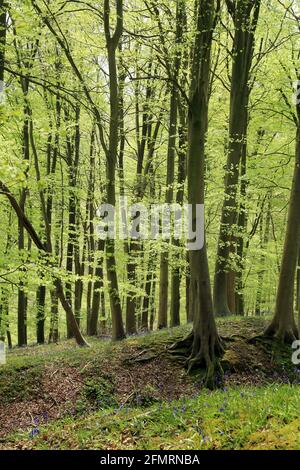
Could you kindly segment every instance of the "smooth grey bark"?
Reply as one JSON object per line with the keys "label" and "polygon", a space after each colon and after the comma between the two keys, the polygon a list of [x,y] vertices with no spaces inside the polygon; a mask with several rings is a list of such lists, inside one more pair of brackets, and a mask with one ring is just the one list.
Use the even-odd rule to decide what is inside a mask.
{"label": "smooth grey bark", "polygon": [[[179,251],[181,245],[180,240],[172,240],[173,245],[176,247],[177,251],[174,255],[172,272],[171,273],[171,283],[170,316],[170,326],[176,326],[180,325],[180,288],[183,270],[180,264],[182,254]],[[184,109],[179,110],[180,123],[179,127],[178,164],[177,184],[178,186],[176,194],[176,203],[182,206],[184,199],[184,186],[186,178],[186,163],[187,145],[186,110],[184,106]],[[188,285],[185,292],[188,294]],[[186,305],[187,310],[188,312],[188,305]]]}
{"label": "smooth grey bark", "polygon": [[[211,63],[211,52],[213,35],[216,19],[216,5],[214,0],[198,0],[197,31],[195,40],[188,114],[188,171],[187,175],[188,187],[188,201],[192,206],[194,211],[193,220],[195,227],[195,204],[204,204],[205,192],[204,176],[205,172],[205,146],[208,123],[209,90]],[[216,387],[216,376],[223,373],[218,359],[223,351],[222,344],[217,329],[213,312],[213,304],[208,262],[206,242],[201,250],[189,250],[190,276],[190,309],[193,309],[193,330],[190,336],[173,347],[175,348],[187,346],[189,354],[187,362],[188,371],[200,367],[204,372],[204,384],[210,388]]]}
{"label": "smooth grey bark", "polygon": [[[184,99],[180,99],[180,94],[178,93],[177,105],[178,109],[178,147],[177,178],[176,203],[182,206],[184,201],[184,188],[186,177],[186,170],[187,164],[186,160],[187,152],[187,105]],[[170,326],[176,326],[180,325],[180,290],[182,275],[181,259],[182,255],[180,251],[181,241],[173,239],[172,243],[175,247],[176,252],[172,261],[171,280],[170,315]],[[174,69],[178,68],[178,62],[181,65],[179,69],[181,77],[180,84],[182,90],[186,90],[186,72],[189,66],[189,54],[182,54],[182,45],[187,48],[188,44],[184,42],[187,29],[186,4],[184,0],[178,0],[177,5],[176,23],[177,27],[176,36],[176,41],[179,47],[179,51],[176,51],[177,57]],[[179,80],[177,72],[176,80]]]}
{"label": "smooth grey bark", "polygon": [[295,124],[297,128],[296,135],[295,164],[290,199],[288,217],[283,254],[280,271],[276,301],[275,313],[272,321],[265,331],[265,336],[275,337],[282,342],[290,343],[297,339],[299,334],[294,315],[294,295],[296,271],[300,245],[300,145],[300,102],[296,106]]}
{"label": "smooth grey bark", "polygon": [[[118,150],[119,132],[119,90],[116,53],[123,31],[123,0],[116,0],[116,8],[117,20],[115,30],[111,36],[110,17],[110,0],[104,0],[104,26],[106,42],[109,76],[110,108],[109,137],[109,142],[106,157],[106,167],[107,191],[106,193],[107,203],[115,207],[116,199],[115,176]],[[113,238],[106,240],[106,255],[107,275],[109,286],[109,290],[110,304],[112,316],[112,340],[120,340],[125,337],[118,283],[117,269],[115,255],[115,244]]]}
{"label": "smooth grey bark", "polygon": [[255,312],[256,316],[261,314],[261,306],[263,302],[264,298],[264,280],[266,269],[266,256],[265,251],[267,247],[269,240],[271,224],[271,196],[269,193],[268,198],[267,210],[266,214],[265,225],[264,224],[264,219],[262,214],[260,224],[260,246],[261,250],[260,263],[260,270],[258,273],[258,284],[256,297]]}
{"label": "smooth grey bark", "polygon": [[225,316],[231,313],[228,304],[228,297],[234,299],[234,289],[235,281],[231,282],[230,293],[228,289],[229,254],[236,249],[232,245],[236,229],[237,219],[237,194],[240,171],[240,164],[247,136],[248,118],[248,110],[250,91],[249,81],[254,49],[254,38],[260,10],[260,0],[238,0],[234,2],[230,0],[226,0],[227,6],[234,22],[234,36],[232,56],[232,69],[230,102],[229,135],[225,183],[224,199],[223,203],[215,269],[214,286],[214,311],[216,316]]}

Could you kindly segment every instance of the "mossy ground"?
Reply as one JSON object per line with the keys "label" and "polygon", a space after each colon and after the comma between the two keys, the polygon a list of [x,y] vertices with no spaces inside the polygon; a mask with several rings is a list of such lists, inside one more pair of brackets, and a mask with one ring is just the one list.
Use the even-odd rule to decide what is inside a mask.
{"label": "mossy ground", "polygon": [[291,361],[292,349],[270,342],[249,343],[247,339],[261,332],[266,320],[262,319],[231,319],[219,320],[219,330],[226,339],[226,351],[223,361],[225,372],[225,386],[218,390],[211,392],[204,390],[198,376],[188,377],[182,366],[169,357],[166,346],[187,333],[189,326],[162,331],[140,337],[132,337],[118,344],[103,340],[93,339],[89,350],[76,348],[72,342],[66,341],[58,345],[39,346],[15,350],[9,354],[7,365],[0,368],[0,449],[191,449],[300,449],[300,420],[298,416],[300,405],[299,373]]}

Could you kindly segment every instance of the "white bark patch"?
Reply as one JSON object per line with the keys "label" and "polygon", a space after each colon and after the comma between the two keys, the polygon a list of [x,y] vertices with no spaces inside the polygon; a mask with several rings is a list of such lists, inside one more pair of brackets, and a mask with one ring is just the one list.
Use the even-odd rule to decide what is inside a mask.
{"label": "white bark patch", "polygon": [[5,96],[5,85],[4,81],[0,80],[0,104],[4,102]]}

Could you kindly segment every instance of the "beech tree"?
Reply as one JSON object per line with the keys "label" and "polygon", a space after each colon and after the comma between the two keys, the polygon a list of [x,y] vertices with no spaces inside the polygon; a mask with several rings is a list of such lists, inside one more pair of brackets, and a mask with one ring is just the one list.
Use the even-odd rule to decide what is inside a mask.
{"label": "beech tree", "polygon": [[237,0],[237,1],[225,0],[234,25],[234,32],[232,56],[232,72],[231,76],[228,151],[225,181],[225,192],[221,218],[214,282],[214,308],[216,316],[223,316],[231,314],[228,305],[228,296],[235,297],[235,282],[231,283],[231,294],[228,288],[229,257],[233,250],[232,241],[235,236],[234,232],[237,222],[237,194],[241,159],[246,157],[246,147],[248,120],[248,111],[250,91],[250,73],[254,50],[254,40],[260,9],[260,0],[254,1]]}
{"label": "beech tree", "polygon": [[[211,52],[214,29],[220,5],[213,0],[197,0],[197,27],[194,46],[188,113],[188,170],[187,174],[188,188],[188,202],[192,205],[194,226],[196,222],[196,204],[204,204],[205,145],[208,123],[209,90],[211,61]],[[206,245],[205,243],[202,249],[193,250],[189,251],[190,273],[190,304],[189,308],[193,310],[194,326],[191,334],[180,346],[187,344],[189,355],[187,365],[189,370],[198,367],[204,368],[205,374],[204,383],[209,387],[214,388],[217,373],[222,371],[218,360],[222,354],[223,348],[217,329],[214,317],[212,295]]]}
{"label": "beech tree", "polygon": [[297,103],[297,120],[295,123],[297,128],[296,137],[295,165],[291,192],[287,225],[283,255],[281,265],[274,318],[271,323],[265,331],[266,336],[274,336],[283,342],[289,343],[298,338],[298,330],[294,315],[294,288],[300,241],[299,203],[300,197],[300,105]]}

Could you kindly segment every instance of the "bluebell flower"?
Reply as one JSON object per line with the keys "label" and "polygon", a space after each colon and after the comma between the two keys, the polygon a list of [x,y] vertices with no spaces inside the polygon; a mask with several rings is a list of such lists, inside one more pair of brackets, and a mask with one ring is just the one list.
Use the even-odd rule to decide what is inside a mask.
{"label": "bluebell flower", "polygon": [[34,427],[30,433],[29,432],[29,437],[32,438],[33,438],[37,435],[39,434],[39,430],[36,426],[35,429]]}

